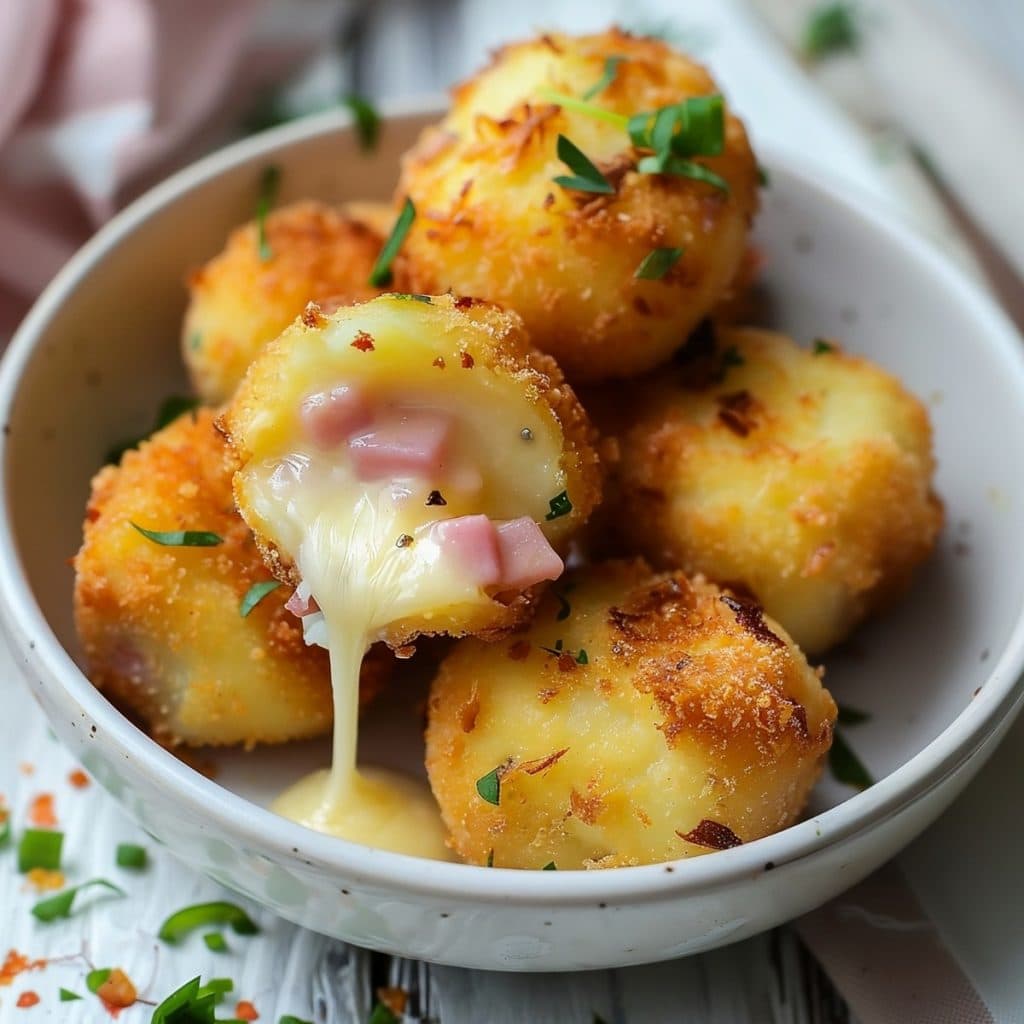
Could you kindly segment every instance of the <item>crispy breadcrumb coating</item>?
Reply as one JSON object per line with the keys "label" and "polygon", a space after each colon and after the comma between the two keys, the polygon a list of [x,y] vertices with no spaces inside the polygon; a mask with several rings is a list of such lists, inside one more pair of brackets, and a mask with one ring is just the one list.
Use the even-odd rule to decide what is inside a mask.
{"label": "crispy breadcrumb coating", "polygon": [[[84,543],[75,560],[75,619],[90,678],[105,694],[147,726],[155,738],[170,744],[206,745],[274,743],[328,733],[333,718],[327,652],[305,646],[299,621],[283,607],[291,591],[283,586],[265,596],[244,619],[239,605],[252,585],[270,578],[249,530],[234,508],[223,439],[214,427],[211,410],[184,415],[124,457],[120,466],[105,466],[94,479],[84,525]],[[203,530],[218,534],[224,542],[214,547],[174,547],[157,545],[132,528],[132,523],[156,531]],[[368,699],[384,682],[392,658],[379,649],[365,661],[362,678],[363,696]]]}
{"label": "crispy breadcrumb coating", "polygon": [[868,360],[843,353],[835,342],[820,340],[804,349],[782,335],[754,329],[720,329],[716,345],[692,361],[594,401],[591,407],[607,434],[605,454],[611,482],[599,529],[619,535],[625,550],[642,553],[662,568],[679,567],[751,593],[808,654],[820,654],[845,637],[857,623],[907,589],[916,568],[932,552],[943,521],[942,507],[932,490],[934,464],[928,411],[898,381]]}
{"label": "crispy breadcrumb coating", "polygon": [[[773,833],[797,820],[831,743],[837,708],[818,676],[782,629],[753,606],[698,578],[689,581],[680,573],[656,575],[640,561],[605,563],[577,571],[550,590],[529,630],[492,645],[471,639],[458,642],[442,664],[430,692],[426,766],[455,851],[470,863],[538,869],[552,862],[560,869],[625,866],[695,856]],[[500,782],[497,803],[483,798],[477,784],[496,769]],[[494,796],[493,780],[482,782],[483,792]]]}
{"label": "crispy breadcrumb coating", "polygon": [[[490,66],[454,90],[452,108],[441,124],[427,129],[405,157],[396,199],[412,198],[418,212],[399,262],[412,291],[468,293],[500,304],[522,315],[536,347],[554,355],[571,382],[635,375],[663,362],[728,290],[743,262],[749,225],[757,209],[758,168],[741,121],[727,111],[723,153],[696,159],[728,182],[728,192],[680,175],[638,173],[639,157],[624,127],[558,104],[551,92],[580,98],[602,78],[608,57],[621,58],[612,81],[589,102],[624,117],[718,92],[717,85],[705,69],[660,41],[613,30],[579,38],[554,33],[499,49]],[[596,165],[615,189],[611,196],[564,188],[552,180],[569,172],[556,153],[558,137],[564,135]],[[662,280],[637,280],[635,271],[654,248],[680,248],[683,253]]]}
{"label": "crispy breadcrumb coating", "polygon": [[250,222],[232,232],[223,251],[188,278],[190,300],[183,327],[182,352],[195,389],[208,404],[220,404],[230,398],[255,355],[299,315],[309,300],[336,306],[369,299],[381,291],[369,284],[369,276],[385,237],[373,225],[371,217],[381,223],[382,215],[376,204],[367,204],[355,212],[339,211],[320,203],[304,200],[273,211],[266,217],[265,231],[271,257],[261,260],[257,222]]}

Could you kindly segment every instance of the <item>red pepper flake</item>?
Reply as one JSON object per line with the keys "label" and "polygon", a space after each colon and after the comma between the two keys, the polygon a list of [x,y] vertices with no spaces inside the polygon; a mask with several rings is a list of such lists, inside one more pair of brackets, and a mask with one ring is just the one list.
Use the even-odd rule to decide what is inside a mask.
{"label": "red pepper flake", "polygon": [[66,880],[62,871],[37,867],[29,870],[26,874],[26,880],[31,887],[38,891],[57,891],[63,888]]}
{"label": "red pepper flake", "polygon": [[56,827],[58,823],[54,808],[54,798],[52,793],[42,793],[35,797],[29,807],[28,815],[30,823],[37,827],[46,829]]}
{"label": "red pepper flake", "polygon": [[557,664],[560,671],[566,672],[575,670],[578,664],[576,658],[571,654],[567,652],[560,655],[558,658]]}
{"label": "red pepper flake", "polygon": [[363,330],[359,330],[351,343],[351,347],[363,352],[373,351],[375,347],[374,341],[371,335]]}
{"label": "red pepper flake", "polygon": [[96,993],[112,1015],[116,1016],[116,1011],[132,1006],[137,1000],[137,991],[131,979],[119,968],[113,968],[106,980],[97,988]]}
{"label": "red pepper flake", "polygon": [[408,994],[405,990],[395,987],[382,987],[377,989],[376,994],[379,1001],[396,1016],[401,1017],[405,1012],[408,1002]]}
{"label": "red pepper flake", "polygon": [[446,367],[446,363],[443,357],[439,356],[433,360],[432,365],[440,369],[444,369]]}
{"label": "red pepper flake", "polygon": [[321,308],[317,303],[310,301],[305,307],[301,316],[302,323],[309,328],[316,328],[320,325],[321,315]]}
{"label": "red pepper flake", "polygon": [[29,776],[33,775],[35,771],[35,765],[29,762],[21,762],[18,767],[19,772],[24,775]]}
{"label": "red pepper flake", "polygon": [[45,967],[48,962],[44,959],[33,960],[11,948],[0,966],[0,986],[9,986],[18,975],[26,971],[39,970]]}
{"label": "red pepper flake", "polygon": [[696,828],[686,833],[676,830],[676,834],[682,839],[691,843],[717,850],[722,850],[734,847],[742,844],[742,840],[727,826],[710,819],[702,819]]}
{"label": "red pepper flake", "polygon": [[530,775],[536,775],[550,768],[560,760],[567,752],[569,748],[564,748],[545,757],[528,762],[524,762],[519,765],[520,770]]}
{"label": "red pepper flake", "polygon": [[473,367],[475,362],[473,356],[467,352],[463,352],[460,357],[461,365],[464,369],[469,369]]}
{"label": "red pepper flake", "polygon": [[238,1003],[235,1010],[235,1017],[244,1021],[254,1021],[259,1019],[259,1013],[251,1001],[243,1000]]}
{"label": "red pepper flake", "polygon": [[82,789],[87,788],[90,784],[89,776],[82,769],[76,769],[69,774],[68,779],[69,783],[76,789]]}
{"label": "red pepper flake", "polygon": [[455,299],[454,305],[456,309],[462,310],[470,308],[474,305],[474,298],[467,296],[461,296]]}
{"label": "red pepper flake", "polygon": [[16,1004],[18,1008],[30,1008],[36,1005],[40,1002],[40,998],[38,994],[30,989],[20,994]]}

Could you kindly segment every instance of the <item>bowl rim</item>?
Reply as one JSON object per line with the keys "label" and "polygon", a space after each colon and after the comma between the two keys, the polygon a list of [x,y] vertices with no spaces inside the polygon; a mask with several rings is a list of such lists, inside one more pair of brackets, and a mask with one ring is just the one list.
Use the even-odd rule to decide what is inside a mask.
{"label": "bowl rim", "polygon": [[[485,867],[426,859],[377,849],[309,830],[249,801],[189,768],[136,727],[95,689],[61,644],[37,604],[15,548],[12,513],[11,445],[7,430],[20,380],[38,353],[37,342],[59,305],[142,223],[189,191],[226,172],[297,143],[351,130],[352,118],[346,111],[336,110],[310,116],[235,143],[183,168],[134,201],[92,237],[54,277],[17,330],[0,365],[0,463],[4,468],[0,511],[0,614],[9,634],[45,665],[44,688],[57,681],[55,700],[73,701],[100,729],[112,752],[131,760],[209,825],[280,861],[308,865],[341,879],[453,901],[567,907],[599,901],[607,904],[676,898],[721,886],[819,854],[876,826],[914,803],[965,765],[1024,702],[1024,608],[972,701],[923,749],[873,786],[838,805],[772,835],[713,855],[604,871],[564,870],[556,873]],[[784,155],[762,145],[762,157],[774,176],[789,178],[821,202],[840,206],[845,214],[866,223],[888,245],[918,264],[961,303],[979,325],[982,340],[1006,365],[1024,410],[1024,341],[995,301],[907,223],[830,173],[796,166]],[[438,115],[443,105],[434,96],[381,104],[382,122]]]}

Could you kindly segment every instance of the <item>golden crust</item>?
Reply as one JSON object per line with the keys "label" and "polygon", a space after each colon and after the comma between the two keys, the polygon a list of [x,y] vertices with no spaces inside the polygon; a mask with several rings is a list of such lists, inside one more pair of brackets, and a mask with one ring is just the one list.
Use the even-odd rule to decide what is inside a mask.
{"label": "golden crust", "polygon": [[819,654],[843,638],[859,621],[906,590],[916,568],[934,548],[944,515],[931,487],[934,468],[928,412],[895,379],[867,361],[833,350],[815,355],[782,336],[759,330],[719,330],[717,348],[706,358],[637,384],[630,393],[595,398],[590,407],[609,436],[609,485],[600,527],[606,535],[617,533],[625,550],[640,551],[658,565],[697,572],[752,593],[808,653]]}
{"label": "golden crust", "polygon": [[[238,606],[251,585],[269,578],[250,532],[234,509],[224,442],[213,426],[213,412],[204,410],[182,417],[124,456],[120,466],[105,466],[94,479],[84,525],[84,544],[75,559],[75,620],[91,680],[113,700],[141,720],[162,742],[194,745],[275,743],[327,733],[332,717],[327,652],[305,646],[299,621],[283,607],[290,591],[283,587],[269,594],[243,619]],[[201,529],[217,533],[223,542],[215,547],[164,547],[149,541],[132,528],[131,523],[155,530]],[[391,659],[378,651],[364,665],[362,696],[367,699],[384,683]]]}
{"label": "golden crust", "polygon": [[[656,575],[640,560],[592,566],[568,576],[542,601],[531,629],[499,644],[459,641],[442,664],[433,685],[428,708],[427,769],[456,853],[472,863],[485,863],[492,850],[495,867],[538,868],[553,860],[559,868],[610,867],[695,856],[737,841],[750,841],[791,824],[801,811],[830,745],[837,708],[787,634],[756,608],[697,578],[689,581],[680,573]],[[475,782],[497,767],[501,794],[496,806],[480,798]]]}
{"label": "golden crust", "polygon": [[[399,327],[407,334],[401,361],[406,368],[421,358],[438,373],[491,371],[514,386],[522,403],[548,410],[559,432],[561,449],[558,463],[574,505],[571,513],[542,526],[550,542],[562,549],[600,500],[601,475],[595,448],[596,434],[577,398],[551,357],[533,349],[519,316],[478,300],[448,295],[429,297],[429,302],[386,295],[361,306],[329,315],[314,307],[262,351],[218,425],[229,441],[235,476],[235,502],[252,527],[265,562],[275,576],[297,586],[300,577],[290,556],[282,551],[251,508],[239,470],[261,455],[266,431],[276,430],[277,412],[281,412],[282,384],[318,345],[326,351],[333,330],[357,330],[370,336]],[[381,637],[396,650],[421,635],[499,635],[527,620],[540,588],[499,595],[495,599],[461,606],[426,620],[398,620]],[[301,394],[302,387],[285,386]]]}
{"label": "golden crust", "polygon": [[[705,69],[658,41],[614,31],[576,38],[555,34],[502,48],[487,69],[454,90],[452,111],[439,126],[428,128],[405,158],[396,199],[413,198],[418,214],[404,245],[400,265],[413,291],[470,293],[516,310],[524,319],[536,346],[554,355],[571,381],[634,375],[661,363],[726,292],[742,264],[748,227],[757,209],[757,167],[741,122],[729,113],[723,154],[700,161],[730,182],[729,194],[684,177],[636,173],[637,155],[622,128],[561,107],[545,97],[547,89],[578,96],[601,77],[606,57],[624,57],[614,80],[594,101],[603,108],[624,116],[718,91]],[[612,196],[561,189],[551,179],[567,171],[554,152],[559,134],[565,134],[592,159],[617,189]],[[683,247],[683,256],[662,280],[636,280],[634,273],[645,256],[655,247]]]}
{"label": "golden crust", "polygon": [[182,334],[182,354],[196,390],[209,405],[228,401],[257,352],[299,315],[309,300],[337,306],[368,299],[381,292],[367,282],[385,237],[372,224],[382,218],[376,203],[355,208],[359,214],[336,210],[318,202],[301,201],[273,211],[266,218],[266,237],[272,254],[266,261],[260,260],[257,224],[251,221],[232,232],[223,251],[188,279],[190,299]]}

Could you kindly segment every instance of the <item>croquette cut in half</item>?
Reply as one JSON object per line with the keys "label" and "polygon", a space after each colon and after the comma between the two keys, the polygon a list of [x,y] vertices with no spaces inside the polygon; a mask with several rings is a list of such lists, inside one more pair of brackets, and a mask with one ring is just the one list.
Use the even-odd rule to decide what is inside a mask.
{"label": "croquette cut in half", "polygon": [[[551,34],[500,49],[489,67],[454,90],[451,111],[406,154],[396,197],[399,205],[410,198],[417,212],[399,261],[412,290],[475,295],[516,311],[525,322],[535,346],[555,356],[571,383],[629,376],[648,370],[665,360],[726,293],[743,264],[748,229],[757,208],[758,168],[742,124],[724,105],[715,82],[704,68],[660,41],[615,30],[581,37]],[[649,111],[650,145],[635,145],[628,130],[628,118]],[[650,173],[657,136],[674,134],[677,153],[662,152],[664,173]],[[564,161],[565,139],[595,168],[582,176]],[[677,107],[655,127],[655,111]]]}
{"label": "croquette cut in half", "polygon": [[694,345],[693,359],[590,404],[607,438],[608,498],[602,510],[602,529],[620,533],[622,549],[643,554],[657,566],[701,573],[722,584],[750,593],[809,655],[819,655],[847,636],[859,622],[903,592],[935,545],[943,520],[942,505],[933,492],[934,463],[930,422],[925,407],[893,377],[868,360],[844,353],[836,343],[820,339],[805,349],[781,334],[751,329],[720,329],[703,349]]}
{"label": "croquette cut in half", "polygon": [[[224,440],[214,426],[212,411],[184,415],[124,456],[120,465],[104,467],[94,479],[84,526],[84,543],[75,560],[75,620],[90,679],[112,700],[145,724],[156,738],[168,744],[211,745],[274,743],[317,736],[331,730],[332,710],[327,653],[305,645],[299,620],[283,607],[290,591],[282,586],[264,596],[244,618],[240,606],[253,585],[271,581],[250,531],[234,509]],[[154,543],[131,524],[157,532],[206,531],[222,539],[216,546],[173,546]],[[382,686],[393,660],[383,648],[366,657],[361,678],[362,698],[367,700]]]}
{"label": "croquette cut in half", "polygon": [[432,686],[428,705],[427,770],[455,851],[471,864],[530,869],[571,869],[636,865],[696,856],[754,840],[791,825],[801,812],[831,743],[837,706],[787,634],[756,607],[698,578],[689,580],[679,572],[657,575],[639,560],[598,564],[569,574],[545,596],[529,629],[497,643],[460,640],[442,664]]}
{"label": "croquette cut in half", "polygon": [[195,389],[205,402],[216,405],[229,400],[256,354],[298,316],[309,301],[317,301],[326,308],[362,301],[381,293],[369,280],[382,245],[385,214],[373,203],[338,209],[314,201],[302,201],[274,210],[266,216],[262,238],[257,220],[246,224],[231,233],[222,252],[188,278],[189,302],[182,333],[182,353]]}
{"label": "croquette cut in half", "polygon": [[[473,300],[449,296],[389,295],[327,315],[313,306],[256,359],[221,422],[234,450],[236,500],[276,576],[292,585],[329,630],[331,617],[349,636],[346,642],[384,640],[398,649],[421,634],[494,632],[514,626],[527,614],[536,585],[558,577],[564,568],[559,553],[599,499],[599,473],[590,422],[551,358],[533,350],[519,317]],[[341,641],[331,635],[332,656]]]}

